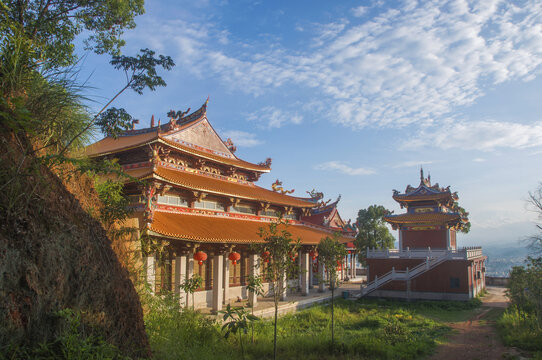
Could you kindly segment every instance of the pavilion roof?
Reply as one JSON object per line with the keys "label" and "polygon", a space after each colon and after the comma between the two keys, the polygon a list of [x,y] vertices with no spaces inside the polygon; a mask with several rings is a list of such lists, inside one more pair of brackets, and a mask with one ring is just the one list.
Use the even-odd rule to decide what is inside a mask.
{"label": "pavilion roof", "polygon": [[[93,157],[108,155],[117,153],[156,143],[160,143],[174,148],[178,151],[223,164],[259,172],[269,172],[271,167],[252,163],[240,159],[230,152],[218,152],[204,147],[197,144],[191,144],[184,142],[176,141],[175,135],[203,121],[208,121],[206,115],[206,103],[200,109],[176,122],[172,120],[166,124],[149,128],[128,131],[116,138],[107,137],[91,145],[86,148],[86,155]],[[223,142],[209,124],[215,136]]]}
{"label": "pavilion roof", "polygon": [[401,224],[406,224],[410,223],[414,224],[427,223],[435,223],[444,224],[461,221],[461,215],[457,213],[446,213],[437,212],[433,213],[409,213],[394,215],[388,215],[384,217],[384,220],[390,223]]}
{"label": "pavilion roof", "polygon": [[152,178],[164,181],[191,190],[199,191],[245,199],[271,203],[271,204],[306,208],[314,207],[313,203],[301,200],[297,198],[262,188],[250,182],[242,183],[224,180],[207,175],[201,175],[190,172],[174,169],[159,165],[154,168],[147,168],[146,172],[139,169],[130,169],[126,170],[127,173],[139,179],[145,179]]}
{"label": "pavilion roof", "polygon": [[[269,222],[237,219],[169,212],[156,211],[150,226],[151,231],[157,234],[176,239],[210,243],[244,243],[263,242],[259,236],[260,228],[268,229]],[[299,223],[286,226],[280,225],[279,230],[285,229],[291,233],[294,240],[300,238],[302,244],[309,245],[317,245],[323,237],[331,236],[331,232],[325,230]],[[338,241],[345,242],[353,241],[351,237],[341,237]]]}
{"label": "pavilion roof", "polygon": [[425,179],[421,168],[420,173],[420,183],[417,188],[408,185],[404,193],[400,193],[396,190],[394,190],[393,199],[400,203],[406,203],[423,201],[452,202],[458,200],[457,193],[452,193],[449,186],[445,188],[440,187],[438,183],[432,185],[430,175]]}

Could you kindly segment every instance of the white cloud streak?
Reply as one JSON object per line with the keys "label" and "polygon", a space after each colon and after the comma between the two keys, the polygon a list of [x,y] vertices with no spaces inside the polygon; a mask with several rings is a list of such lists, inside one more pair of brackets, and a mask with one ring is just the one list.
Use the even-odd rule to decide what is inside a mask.
{"label": "white cloud streak", "polygon": [[[227,46],[229,33],[223,29],[218,29],[212,24],[178,20],[163,20],[138,28],[135,35],[146,40],[156,49],[177,49],[177,58],[185,70],[201,76],[215,76],[232,89],[258,96],[294,86],[314,91],[327,110],[317,115],[351,128],[377,127],[400,128],[408,125],[427,126],[437,123],[458,107],[469,105],[482,95],[486,87],[512,80],[530,80],[540,74],[542,69],[542,1],[528,0],[518,3],[502,0],[480,0],[476,1],[456,0],[446,2],[434,1],[403,1],[398,8],[371,8],[371,19],[355,18],[367,12],[361,7],[350,10],[351,19],[322,24],[311,39],[312,47],[289,49],[276,42],[266,50],[256,50],[259,46],[250,43],[240,44],[243,50],[239,52]],[[487,149],[501,146],[528,147],[539,141],[539,137],[525,134],[506,138],[498,131],[498,140],[479,142],[474,138],[460,137],[461,142],[474,141],[472,147]],[[300,122],[301,118],[287,119],[276,109],[263,109],[261,117],[267,120],[270,128],[279,127],[288,122]],[[524,133],[525,128],[518,124],[508,124],[510,129]],[[477,133],[488,126],[478,122],[475,127]],[[284,101],[284,108],[295,106],[289,102]],[[460,131],[466,124],[455,126]],[[444,138],[438,141],[445,148]]]}
{"label": "white cloud streak", "polygon": [[263,142],[256,138],[256,134],[250,133],[244,131],[234,130],[223,131],[222,134],[224,139],[231,138],[236,146],[249,147],[253,147],[262,144]]}
{"label": "white cloud streak", "polygon": [[315,166],[315,170],[333,171],[337,171],[344,174],[352,176],[361,175],[371,175],[376,173],[374,170],[366,168],[361,167],[355,168],[348,166],[345,162],[339,161],[329,161]]}
{"label": "white cloud streak", "polygon": [[506,122],[488,121],[466,122],[456,122],[449,119],[445,124],[437,128],[427,131],[423,131],[415,138],[410,140],[404,144],[404,148],[413,148],[430,146],[431,147],[435,146],[442,149],[446,149],[459,148],[472,150],[491,151],[500,148],[505,148],[522,149],[542,146],[542,121],[528,125]]}

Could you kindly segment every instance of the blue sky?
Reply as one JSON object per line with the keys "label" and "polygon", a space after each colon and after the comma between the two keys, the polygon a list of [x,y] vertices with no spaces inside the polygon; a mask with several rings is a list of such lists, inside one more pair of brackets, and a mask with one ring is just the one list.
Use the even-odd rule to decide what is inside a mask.
{"label": "blue sky", "polygon": [[[232,137],[238,148],[236,155],[248,161],[259,162],[270,156],[273,160],[272,173],[261,177],[260,186],[268,187],[277,177],[299,197],[314,188],[333,198],[343,194],[339,209],[344,219],[355,218],[358,210],[373,204],[382,204],[397,213],[401,211],[391,197],[393,188],[403,192],[407,184],[418,185],[420,165],[431,174],[432,180],[459,193],[461,205],[469,211],[472,224],[471,234],[460,236],[460,245],[518,245],[518,240],[535,232],[536,214],[528,209],[525,200],[542,179],[542,2],[535,0],[517,1],[341,1],[153,1],[146,4],[146,14],[137,19],[137,28],[126,33],[125,55],[133,55],[141,48],[150,48],[172,57],[177,65],[173,71],[163,74],[168,86],[142,95],[124,93],[115,106],[124,107],[147,128],[152,114],[167,122],[166,111],[200,107],[209,94],[208,118],[223,138]],[[88,83],[95,88],[88,94],[102,104],[123,86],[124,75],[113,71],[106,57],[87,54],[84,70],[93,73]]]}

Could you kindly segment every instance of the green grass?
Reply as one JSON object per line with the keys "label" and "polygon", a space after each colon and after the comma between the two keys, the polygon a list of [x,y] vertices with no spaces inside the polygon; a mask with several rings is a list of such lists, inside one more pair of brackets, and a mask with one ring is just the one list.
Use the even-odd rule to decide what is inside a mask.
{"label": "green grass", "polygon": [[542,358],[542,329],[539,324],[536,317],[532,314],[520,311],[515,307],[509,307],[497,321],[497,328],[503,342],[507,346],[514,346],[525,350],[538,352],[534,355]]}
{"label": "green grass", "polygon": [[393,308],[399,308],[411,311],[417,314],[434,320],[438,322],[460,322],[465,321],[482,312],[481,303],[480,299],[473,299],[467,302],[451,301],[423,301],[407,302],[394,300],[380,299],[373,300],[363,300],[364,303],[375,304],[382,308],[392,307]]}
{"label": "green grass", "polygon": [[[428,355],[450,332],[450,328],[443,321],[468,318],[474,311],[480,311],[479,300],[464,303],[456,302],[415,302],[411,303],[386,300],[365,300],[355,301],[337,300],[335,306],[335,349],[331,350],[331,309],[329,304],[320,305],[278,318],[278,359],[417,359]],[[238,336],[232,336],[226,340],[220,330],[220,326],[207,317],[198,312],[186,311],[175,311],[175,300],[169,305],[152,304],[151,310],[146,317],[146,325],[155,359],[241,359],[241,354]],[[273,323],[271,318],[255,322],[255,343],[251,343],[250,333],[244,337],[246,359],[271,359],[273,352]]]}

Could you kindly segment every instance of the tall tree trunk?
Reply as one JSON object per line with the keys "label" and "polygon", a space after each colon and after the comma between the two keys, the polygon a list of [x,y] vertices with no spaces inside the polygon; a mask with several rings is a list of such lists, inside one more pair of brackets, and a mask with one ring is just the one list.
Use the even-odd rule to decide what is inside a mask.
{"label": "tall tree trunk", "polygon": [[[331,318],[331,326],[332,338],[331,345],[332,351],[334,348],[334,298],[335,284],[333,283],[331,289],[332,294],[331,305],[331,313],[332,311]],[[332,280],[333,281],[334,283],[334,280]]]}
{"label": "tall tree trunk", "polygon": [[273,359],[276,360],[277,358],[277,329],[278,309],[278,297],[276,294],[274,299],[275,301],[275,305],[274,324],[274,350],[273,355],[274,353]]}

